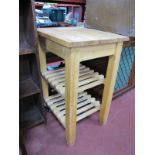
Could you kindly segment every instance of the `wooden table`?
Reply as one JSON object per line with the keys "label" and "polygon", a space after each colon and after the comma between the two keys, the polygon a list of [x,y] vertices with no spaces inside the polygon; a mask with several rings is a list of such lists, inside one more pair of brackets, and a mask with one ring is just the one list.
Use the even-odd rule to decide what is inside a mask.
{"label": "wooden table", "polygon": [[[123,41],[127,41],[130,39],[127,37],[107,32],[100,31],[92,29],[83,28],[77,27],[72,27],[68,28],[38,28],[39,40],[39,46],[40,66],[42,74],[42,79],[43,95],[45,100],[50,107],[53,112],[63,126],[65,127],[67,143],[70,145],[74,144],[76,137],[76,122],[82,119],[99,110],[100,110],[100,114],[99,119],[101,124],[106,123],[108,117],[115,83],[121,53],[122,49]],[[107,68],[106,77],[95,72],[89,68],[80,64],[80,62],[101,57],[105,57],[109,56],[108,66]],[[65,60],[65,68],[60,69],[55,71],[47,71],[46,62],[45,49],[47,49],[58,56]],[[104,88],[102,101],[101,105],[95,99],[85,92],[85,90],[93,87],[102,83],[104,84]],[[49,96],[48,91],[48,81],[57,91],[59,93],[53,96]],[[85,99],[81,102],[81,96]],[[88,111],[84,112],[85,109],[89,109]]]}

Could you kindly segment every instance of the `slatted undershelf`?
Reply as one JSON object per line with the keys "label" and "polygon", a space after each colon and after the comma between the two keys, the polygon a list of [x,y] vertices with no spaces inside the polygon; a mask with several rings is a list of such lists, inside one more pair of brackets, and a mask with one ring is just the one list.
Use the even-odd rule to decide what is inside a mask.
{"label": "slatted undershelf", "polygon": [[[100,109],[100,105],[99,101],[98,101],[86,92],[82,92],[78,94],[77,111],[77,122],[94,113]],[[46,102],[49,107],[54,114],[63,126],[65,127],[65,114],[66,116],[65,107],[65,101],[64,97],[63,97],[59,94],[54,94],[56,95],[49,96],[46,100]]]}
{"label": "slatted undershelf", "polygon": [[[100,109],[100,105],[99,101],[98,101],[86,92],[84,91],[86,90],[101,84],[104,84],[104,77],[103,75],[99,75],[99,73],[95,72],[88,67],[85,66],[80,64],[79,74],[78,91],[77,110],[77,122],[94,113]],[[42,74],[43,78],[47,80],[51,87],[55,88],[57,90],[57,94],[50,96],[47,99],[46,97],[46,102],[49,107],[54,114],[63,126],[65,127],[65,114],[66,116],[65,107],[65,98],[64,100],[65,92],[65,67],[54,70],[43,72]]]}
{"label": "slatted undershelf", "polygon": [[[96,86],[104,83],[104,77],[103,75],[99,75],[99,73],[95,72],[88,67],[84,66],[85,65],[80,65],[79,76],[78,88],[78,92],[81,92],[88,89],[92,88]],[[42,75],[48,82],[50,85],[56,89],[58,93],[59,93],[63,96],[65,96],[65,69],[64,67],[56,70],[55,70],[43,72]]]}

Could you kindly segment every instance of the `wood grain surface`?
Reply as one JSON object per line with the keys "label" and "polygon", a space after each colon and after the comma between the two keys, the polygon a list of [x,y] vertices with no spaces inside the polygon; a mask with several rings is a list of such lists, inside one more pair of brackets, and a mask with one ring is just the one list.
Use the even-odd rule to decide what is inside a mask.
{"label": "wood grain surface", "polygon": [[128,41],[129,39],[128,37],[119,35],[112,33],[101,31],[93,29],[84,28],[78,27],[65,27],[61,28],[38,28],[38,31],[39,35],[44,37],[57,43],[66,47],[72,48],[73,47],[79,47],[92,45],[96,45],[108,43],[113,43],[117,42]]}

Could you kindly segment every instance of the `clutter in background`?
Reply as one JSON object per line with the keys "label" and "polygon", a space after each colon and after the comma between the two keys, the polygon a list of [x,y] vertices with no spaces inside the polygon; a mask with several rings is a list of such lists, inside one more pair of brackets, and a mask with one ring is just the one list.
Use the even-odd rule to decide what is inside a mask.
{"label": "clutter in background", "polygon": [[79,15],[78,11],[75,12],[73,18],[73,14],[71,10],[67,10],[67,6],[57,7],[56,3],[38,3],[42,5],[42,8],[40,9],[35,9],[36,15],[36,23],[37,27],[52,27],[65,26],[64,23],[68,24],[72,26],[83,26],[82,22],[79,23]]}

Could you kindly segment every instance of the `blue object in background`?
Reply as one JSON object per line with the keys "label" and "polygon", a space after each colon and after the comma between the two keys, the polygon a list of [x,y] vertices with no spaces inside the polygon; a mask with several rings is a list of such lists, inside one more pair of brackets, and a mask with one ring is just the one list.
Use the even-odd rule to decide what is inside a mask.
{"label": "blue object in background", "polygon": [[118,70],[116,82],[114,90],[115,92],[128,86],[128,82],[130,77],[130,74],[132,69],[132,65],[134,60],[135,54],[135,47],[125,47],[127,48],[123,48],[120,61],[119,68]]}
{"label": "blue object in background", "polygon": [[66,11],[67,11],[65,7],[60,7],[56,8],[54,7],[52,8],[53,7],[49,8],[43,9],[43,15],[49,17],[52,22],[64,22],[65,21]]}

